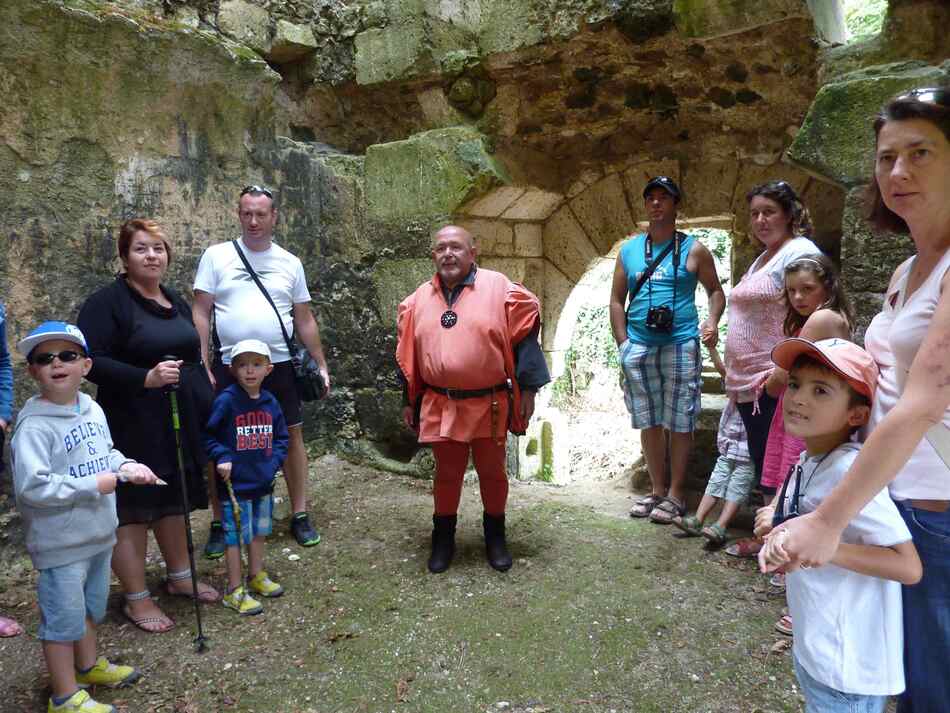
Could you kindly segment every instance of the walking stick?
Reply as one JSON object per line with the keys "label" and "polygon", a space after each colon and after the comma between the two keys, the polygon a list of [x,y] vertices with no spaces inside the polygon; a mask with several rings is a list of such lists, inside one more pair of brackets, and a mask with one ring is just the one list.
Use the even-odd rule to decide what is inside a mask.
{"label": "walking stick", "polygon": [[243,607],[244,600],[248,595],[249,585],[250,551],[250,544],[247,544],[245,549],[243,539],[243,529],[241,511],[229,477],[225,482],[230,502],[232,506],[233,517],[237,530],[239,542],[239,561],[241,561],[242,570],[242,594],[240,603]]}
{"label": "walking stick", "polygon": [[[166,388],[170,403],[173,428],[175,435],[177,458],[177,465],[181,494],[190,571],[193,589],[192,596],[194,602],[197,626],[197,636],[195,640],[196,652],[201,653],[207,650],[207,640],[203,632],[198,593],[198,580],[194,556],[194,549],[190,519],[190,510],[185,473],[183,452],[181,442],[179,410],[177,396],[178,384],[169,384]],[[163,356],[164,361],[178,361],[176,356]]]}

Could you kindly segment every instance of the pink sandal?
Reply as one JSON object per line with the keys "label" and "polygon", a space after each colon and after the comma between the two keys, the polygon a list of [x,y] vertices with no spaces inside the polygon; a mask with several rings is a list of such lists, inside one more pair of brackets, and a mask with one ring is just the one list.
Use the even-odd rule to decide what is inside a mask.
{"label": "pink sandal", "polygon": [[23,633],[22,627],[15,621],[6,617],[0,616],[0,638],[10,638],[18,636]]}

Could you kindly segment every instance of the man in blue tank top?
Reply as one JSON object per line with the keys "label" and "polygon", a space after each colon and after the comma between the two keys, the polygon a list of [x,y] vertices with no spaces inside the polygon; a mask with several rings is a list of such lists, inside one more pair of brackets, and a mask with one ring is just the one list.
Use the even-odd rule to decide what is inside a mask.
{"label": "man in blue tank top", "polygon": [[[612,331],[618,345],[624,376],[624,397],[634,428],[641,431],[641,443],[651,480],[652,494],[638,500],[630,511],[631,517],[646,517],[665,525],[686,512],[684,484],[696,419],[700,410],[701,341],[712,350],[718,342],[718,324],[725,307],[725,298],[711,252],[695,238],[674,229],[681,192],[675,181],[662,175],[649,180],[643,191],[644,208],[649,220],[648,233],[632,236],[623,243],[617,258],[609,306]],[[709,299],[709,316],[700,327],[695,302],[696,281],[703,285]],[[666,478],[667,434],[669,439],[670,481]]]}

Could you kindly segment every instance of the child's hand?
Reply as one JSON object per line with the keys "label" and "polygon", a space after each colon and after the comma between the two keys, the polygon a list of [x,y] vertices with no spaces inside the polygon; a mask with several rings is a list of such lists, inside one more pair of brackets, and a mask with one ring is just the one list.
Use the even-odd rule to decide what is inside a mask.
{"label": "child's hand", "polygon": [[756,538],[762,539],[771,532],[773,528],[772,523],[775,510],[774,506],[765,506],[756,511],[754,527],[753,532]]}
{"label": "child's hand", "polygon": [[100,494],[106,495],[114,492],[118,482],[118,477],[116,473],[110,471],[108,472],[102,472],[96,475],[97,483],[97,489]]}
{"label": "child's hand", "polygon": [[219,475],[223,481],[228,482],[230,479],[232,467],[232,462],[227,462],[225,463],[219,463],[216,468]]}
{"label": "child's hand", "polygon": [[759,553],[758,558],[760,569],[763,573],[774,571],[790,563],[791,558],[784,548],[785,541],[789,534],[783,527],[777,530],[774,530],[766,536],[765,545]]}
{"label": "child's hand", "polygon": [[139,463],[127,463],[118,468],[118,474],[121,480],[137,485],[166,485],[165,481],[161,479],[146,465]]}

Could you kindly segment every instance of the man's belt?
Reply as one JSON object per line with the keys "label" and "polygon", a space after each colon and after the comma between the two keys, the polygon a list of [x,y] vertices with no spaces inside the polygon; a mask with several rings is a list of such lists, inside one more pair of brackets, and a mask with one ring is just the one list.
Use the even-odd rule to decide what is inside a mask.
{"label": "man's belt", "polygon": [[426,384],[426,388],[436,393],[447,397],[452,400],[461,400],[480,397],[490,395],[499,391],[510,391],[510,380],[494,386],[485,388],[468,390],[462,389],[444,388]]}

